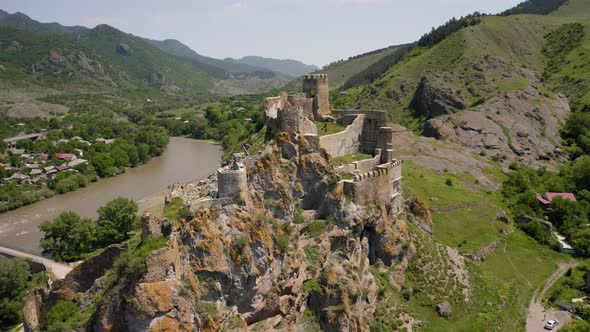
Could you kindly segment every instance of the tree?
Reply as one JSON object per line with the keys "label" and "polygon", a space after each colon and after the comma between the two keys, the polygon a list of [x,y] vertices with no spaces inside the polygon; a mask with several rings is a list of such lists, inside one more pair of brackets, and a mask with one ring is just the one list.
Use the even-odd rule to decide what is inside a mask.
{"label": "tree", "polygon": [[129,163],[129,157],[126,152],[122,149],[118,147],[115,147],[111,150],[110,155],[114,162],[116,167],[123,167],[128,165]]}
{"label": "tree", "polygon": [[23,303],[22,298],[27,289],[28,281],[30,277],[29,266],[25,261],[18,259],[11,259],[0,256],[0,330],[8,330],[9,327],[19,323],[21,319]]}
{"label": "tree", "polygon": [[41,245],[45,253],[49,254],[58,260],[71,261],[81,258],[82,254],[91,252],[94,248],[96,240],[96,232],[95,225],[90,219],[82,218],[77,214],[70,211],[62,213],[51,222],[47,222],[39,226],[40,230],[44,233]]}
{"label": "tree", "polygon": [[95,168],[97,172],[100,177],[104,177],[111,176],[114,171],[114,167],[115,163],[111,157],[108,153],[98,153],[94,155],[91,161],[92,164]]}
{"label": "tree", "polygon": [[106,206],[99,208],[98,213],[99,217],[97,222],[98,230],[98,237],[101,245],[107,245],[124,241],[128,238],[128,233],[132,230],[136,215],[138,211],[138,205],[132,200],[123,197],[119,197],[109,202]]}

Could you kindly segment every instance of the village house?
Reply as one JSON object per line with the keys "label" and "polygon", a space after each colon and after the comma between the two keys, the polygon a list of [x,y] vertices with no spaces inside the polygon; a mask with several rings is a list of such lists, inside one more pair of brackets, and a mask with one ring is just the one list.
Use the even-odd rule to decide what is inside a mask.
{"label": "village house", "polygon": [[545,192],[547,193],[541,195],[537,193],[536,196],[537,200],[541,203],[543,207],[548,208],[552,207],[551,206],[552,201],[557,197],[575,202],[576,202],[575,194],[571,193],[565,193],[549,192]]}

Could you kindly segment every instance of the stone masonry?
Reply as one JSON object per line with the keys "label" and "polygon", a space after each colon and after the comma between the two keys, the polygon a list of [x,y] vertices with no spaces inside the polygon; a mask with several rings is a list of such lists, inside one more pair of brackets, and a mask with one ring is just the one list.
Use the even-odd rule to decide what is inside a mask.
{"label": "stone masonry", "polygon": [[[333,157],[338,157],[359,152],[373,155],[371,159],[355,162],[350,165],[340,167],[336,170],[341,173],[350,173],[354,176],[353,180],[341,180],[345,194],[351,196],[356,205],[374,202],[393,205],[395,211],[400,212],[404,207],[401,186],[402,177],[401,173],[402,163],[394,158],[393,141],[393,130],[388,124],[386,112],[367,110],[332,110],[329,104],[329,95],[328,78],[326,74],[305,75],[303,82],[303,94],[289,95],[285,92],[265,100],[265,122],[268,127],[278,132],[293,132],[304,135],[307,141],[324,149]],[[330,135],[318,136],[316,127],[312,120],[323,121],[333,120],[346,127],[343,131]]]}

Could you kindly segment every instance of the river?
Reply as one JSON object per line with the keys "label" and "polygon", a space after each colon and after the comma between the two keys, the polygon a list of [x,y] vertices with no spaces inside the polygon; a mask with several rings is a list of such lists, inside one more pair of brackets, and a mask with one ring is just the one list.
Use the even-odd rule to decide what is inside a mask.
{"label": "river", "polygon": [[128,168],[126,173],[110,178],[102,179],[85,187],[63,195],[58,195],[18,209],[0,214],[0,245],[37,253],[42,252],[39,243],[41,235],[38,229],[38,225],[53,218],[63,211],[73,211],[84,217],[95,218],[97,209],[116,197],[122,196],[138,201],[143,210],[157,210],[163,206],[163,192],[171,185],[178,182],[190,182],[209,175],[219,167],[223,151],[220,145],[213,142],[195,140],[184,138],[172,137],[166,150],[162,155],[151,160],[147,164],[134,168]]}

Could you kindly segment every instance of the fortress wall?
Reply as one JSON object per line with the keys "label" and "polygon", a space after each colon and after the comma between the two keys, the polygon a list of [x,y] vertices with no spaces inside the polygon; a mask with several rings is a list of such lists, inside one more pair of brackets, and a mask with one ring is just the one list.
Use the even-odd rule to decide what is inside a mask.
{"label": "fortress wall", "polygon": [[380,156],[375,156],[375,157],[368,159],[354,162],[348,165],[341,166],[334,169],[339,173],[350,173],[355,174],[362,173],[366,173],[372,170],[380,164]]}
{"label": "fortress wall", "polygon": [[336,157],[357,152],[359,151],[360,139],[363,130],[364,116],[360,114],[344,131],[330,135],[322,136],[320,138],[320,144],[332,157]]}
{"label": "fortress wall", "polygon": [[402,177],[402,164],[401,160],[395,160],[392,164],[392,179],[395,180],[400,180]]}
{"label": "fortress wall", "polygon": [[266,98],[264,103],[265,109],[265,116],[268,118],[277,118],[277,115],[278,109],[283,108],[283,104],[281,96],[274,96],[276,97],[272,97]]}
{"label": "fortress wall", "polygon": [[305,135],[317,135],[317,128],[314,122],[310,120],[309,119],[308,117],[304,116],[302,119],[300,131]]}
{"label": "fortress wall", "polygon": [[305,117],[310,117],[314,111],[312,110],[313,104],[313,98],[307,98],[306,93],[297,93],[299,94],[289,95],[287,98],[288,104],[294,108],[298,108],[302,109],[302,115]]}
{"label": "fortress wall", "polygon": [[356,170],[361,173],[366,173],[372,170],[377,167],[380,163],[380,156],[378,155],[373,158],[359,161],[355,162]]}
{"label": "fortress wall", "polygon": [[299,132],[301,129],[303,120],[301,114],[301,110],[299,109],[289,107],[287,108],[283,108],[278,110],[278,130],[286,132]]}
{"label": "fortress wall", "polygon": [[332,112],[335,116],[343,118],[356,115],[356,116],[363,115],[365,119],[362,130],[362,134],[360,138],[360,152],[375,154],[377,148],[379,148],[378,143],[380,132],[380,128],[387,125],[387,113],[382,111],[364,110],[332,110]]}
{"label": "fortress wall", "polygon": [[354,181],[348,181],[344,182],[344,193],[352,197],[354,203],[360,205],[373,203],[382,204],[390,203],[393,195],[394,194],[391,179],[390,167],[387,166],[382,168],[380,167],[372,171],[355,176]]}
{"label": "fortress wall", "polygon": [[222,198],[225,197],[230,197],[239,195],[241,191],[247,188],[247,175],[245,167],[235,170],[227,167],[218,169],[218,197]]}
{"label": "fortress wall", "polygon": [[327,74],[312,74],[304,76],[303,85],[303,91],[308,98],[313,98],[313,107],[312,105],[314,116],[330,115],[330,111],[329,96],[329,84]]}
{"label": "fortress wall", "polygon": [[336,166],[335,171],[340,174],[345,173],[349,173],[354,174],[354,173],[356,169],[356,165],[353,163],[346,165],[337,167]]}
{"label": "fortress wall", "polygon": [[394,161],[394,162],[378,166],[370,171],[356,175],[353,181],[343,181],[345,194],[351,196],[355,204],[365,204],[375,202],[381,204],[392,204],[395,212],[398,213],[402,211],[404,207],[404,202],[401,189],[402,182],[401,171],[401,161]]}

